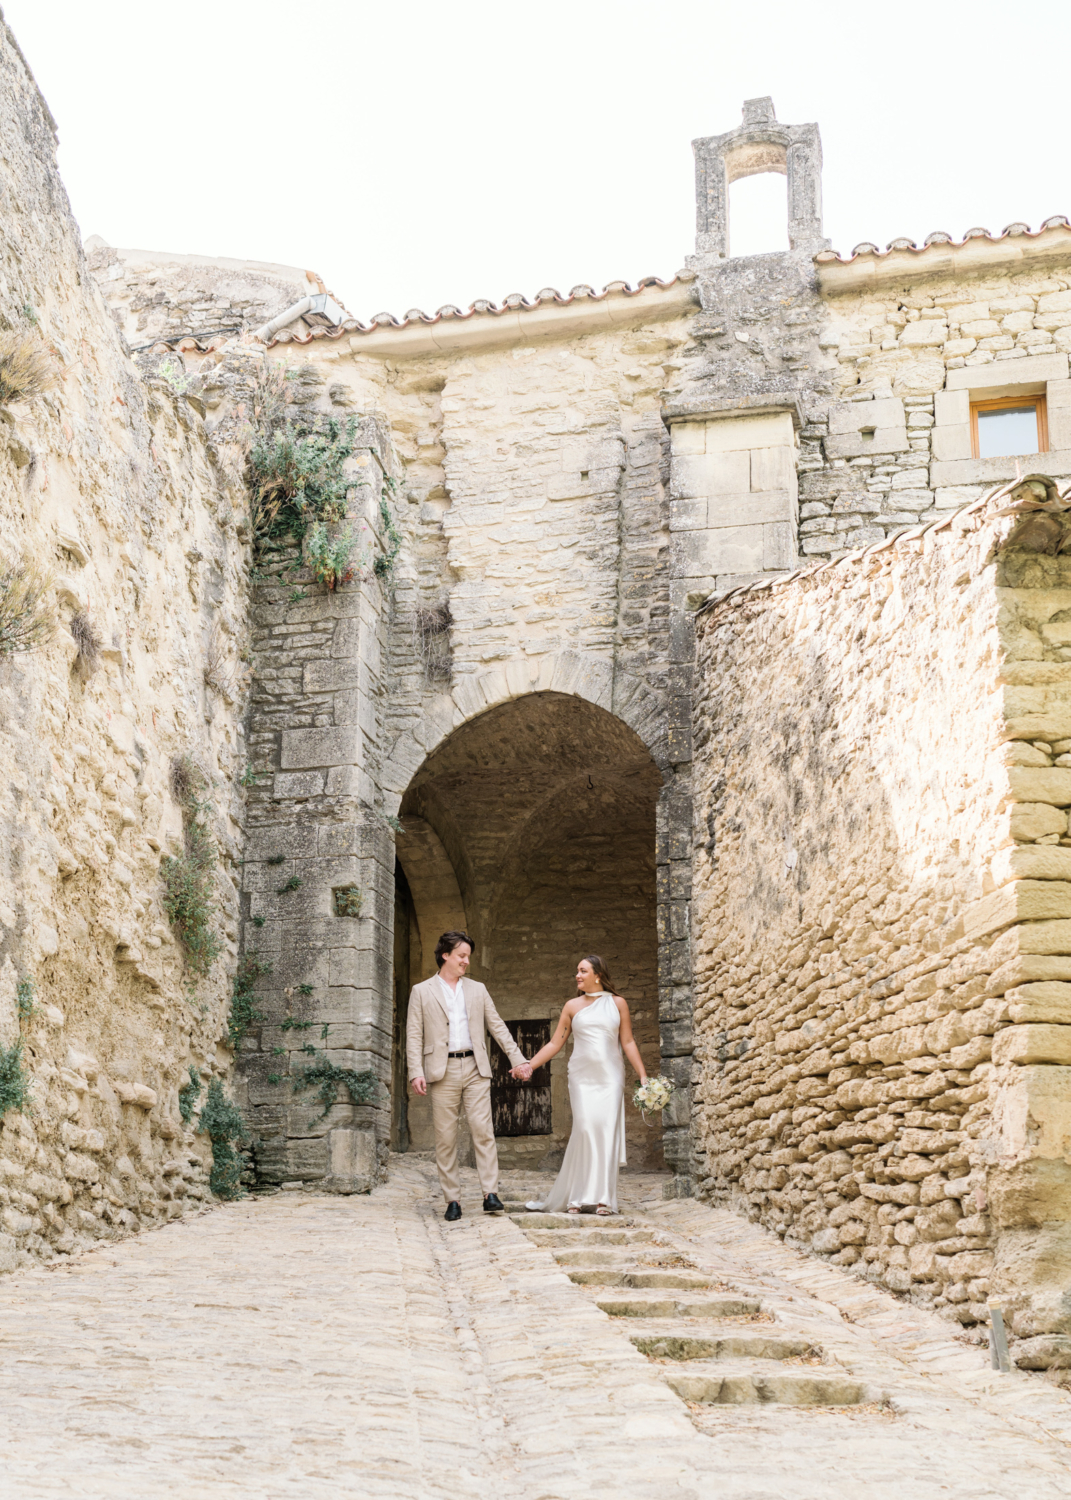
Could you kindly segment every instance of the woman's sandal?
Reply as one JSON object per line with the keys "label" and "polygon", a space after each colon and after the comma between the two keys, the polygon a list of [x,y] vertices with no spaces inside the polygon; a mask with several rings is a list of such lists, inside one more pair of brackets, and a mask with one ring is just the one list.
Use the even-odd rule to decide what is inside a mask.
{"label": "woman's sandal", "polygon": [[581,1211],[579,1207],[570,1206],[566,1209],[569,1214],[578,1215]]}
{"label": "woman's sandal", "polygon": [[595,1210],[596,1215],[602,1217],[609,1216],[613,1216],[613,1211],[609,1206],[600,1203]]}

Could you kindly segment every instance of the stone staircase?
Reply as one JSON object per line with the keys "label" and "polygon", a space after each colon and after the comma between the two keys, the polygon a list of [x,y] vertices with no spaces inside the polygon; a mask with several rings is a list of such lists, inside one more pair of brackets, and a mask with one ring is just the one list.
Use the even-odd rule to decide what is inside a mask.
{"label": "stone staircase", "polygon": [[607,1217],[527,1212],[520,1203],[506,1203],[512,1219],[533,1243],[548,1250],[571,1281],[585,1289],[600,1310],[629,1330],[630,1341],[649,1361],[663,1367],[666,1384],[693,1410],[704,1406],[769,1404],[846,1408],[883,1402],[884,1395],[840,1365],[799,1328],[794,1330],[782,1304],[769,1308],[761,1295],[719,1279],[674,1245],[674,1236],[634,1213]]}

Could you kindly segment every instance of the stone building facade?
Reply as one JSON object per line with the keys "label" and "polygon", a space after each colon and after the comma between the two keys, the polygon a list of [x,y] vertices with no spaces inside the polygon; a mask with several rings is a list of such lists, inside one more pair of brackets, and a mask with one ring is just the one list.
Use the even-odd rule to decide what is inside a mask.
{"label": "stone building facade", "polygon": [[[167,1100],[190,1058],[224,1078],[242,1101],[259,1182],[367,1190],[395,1151],[427,1149],[427,1109],[406,1090],[401,1048],[409,984],[431,971],[437,933],[461,925],[477,940],[475,971],[532,1048],[554,1023],[581,953],[599,951],[632,1004],[641,1048],[679,1087],[660,1130],[629,1117],[630,1161],[672,1169],[672,1190],[730,1202],[802,1245],[971,1322],[995,1289],[1012,1298],[1020,1336],[1071,1333],[1067,1114],[1071,1097],[1069,926],[1063,688],[1070,613],[1060,490],[1071,477],[1071,229],[1065,219],[836,255],[822,236],[819,130],[777,122],[770,100],[751,100],[738,129],[696,142],[697,247],[677,276],[359,321],[307,270],[115,249],[68,238],[63,274],[40,262],[51,344],[68,349],[94,423],[146,411],[121,460],[148,493],[165,469],[171,499],[100,532],[99,555],[118,558],[95,607],[115,614],[115,702],[100,700],[101,724],[131,724],[127,768],[168,827],[142,836],[115,943],[131,1005],[158,1005],[153,1072],[99,996],[86,1010],[79,1045],[95,1053],[84,1131],[128,1073],[138,1072],[146,1163],[173,1138],[201,1162],[205,1144]],[[288,432],[345,433],[350,570],[330,589],[294,537],[257,542],[249,460],[273,401]],[[188,745],[215,781],[216,835],[241,889],[220,878],[221,958],[196,992],[160,915],[159,860],[181,829],[165,766]],[[80,442],[68,508],[86,534],[102,444],[71,422],[66,383],[30,439],[12,438],[7,505],[29,539],[43,523],[20,497],[19,454]],[[495,1084],[503,1156],[516,1164],[554,1164],[571,1125],[562,1057],[539,1098],[520,1110],[505,1080]],[[786,175],[790,249],[733,258],[728,185],[763,170]],[[20,1186],[15,1253],[58,1245],[40,1195]],[[28,1169],[31,1130],[47,1157],[53,1125],[7,1116],[0,1155]],[[1021,452],[981,456],[999,411],[1036,423]],[[58,937],[49,1001],[85,990],[76,957]],[[24,658],[25,691],[61,703],[48,654]],[[223,1013],[236,976],[247,1005],[232,1071]],[[101,1140],[99,1181],[122,1185],[120,1135]],[[44,111],[9,37],[6,56],[31,111]],[[144,1218],[155,1212],[147,1167],[127,1207]],[[54,725],[39,736],[59,766],[71,728]],[[11,962],[17,970],[39,916],[17,928]],[[372,1073],[375,1092],[356,1104],[344,1080]],[[9,279],[3,313],[9,327],[27,293]],[[34,899],[58,902],[60,866]]]}

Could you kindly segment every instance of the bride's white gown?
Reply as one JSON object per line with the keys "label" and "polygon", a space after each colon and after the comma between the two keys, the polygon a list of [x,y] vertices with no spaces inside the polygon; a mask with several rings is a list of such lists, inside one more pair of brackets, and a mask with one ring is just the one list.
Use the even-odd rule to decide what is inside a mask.
{"label": "bride's white gown", "polygon": [[573,1049],[568,1070],[569,1093],[573,1119],[571,1135],[560,1172],[546,1200],[525,1205],[533,1210],[560,1211],[579,1206],[605,1204],[616,1213],[618,1170],[625,1160],[624,1065],[619,1039],[620,1013],[609,991],[597,992],[591,1003],[576,1013],[572,1023]]}

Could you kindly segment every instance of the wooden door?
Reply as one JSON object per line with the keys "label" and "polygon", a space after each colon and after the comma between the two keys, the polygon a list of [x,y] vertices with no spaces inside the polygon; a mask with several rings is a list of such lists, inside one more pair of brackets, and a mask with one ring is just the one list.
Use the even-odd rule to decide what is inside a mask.
{"label": "wooden door", "polygon": [[[527,1082],[518,1082],[510,1076],[510,1061],[490,1037],[488,1043],[492,1066],[492,1105],[494,1132],[497,1137],[511,1137],[552,1134],[550,1064],[543,1065]],[[524,1056],[531,1057],[551,1039],[551,1024],[549,1020],[506,1021],[506,1025]]]}

